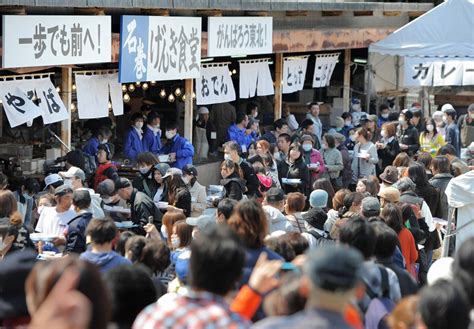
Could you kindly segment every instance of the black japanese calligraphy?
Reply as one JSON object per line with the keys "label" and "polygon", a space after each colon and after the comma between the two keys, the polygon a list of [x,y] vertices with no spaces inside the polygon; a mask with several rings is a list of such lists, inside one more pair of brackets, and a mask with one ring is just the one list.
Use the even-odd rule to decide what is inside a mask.
{"label": "black japanese calligraphy", "polygon": [[216,45],[218,49],[228,48],[240,48],[244,47],[249,48],[260,48],[266,46],[268,41],[267,28],[267,24],[257,23],[259,24],[252,23],[250,24],[220,24],[217,29],[217,40]]}
{"label": "black japanese calligraphy", "polygon": [[455,72],[456,68],[457,67],[452,67],[447,73],[446,70],[446,66],[448,65],[443,63],[441,67],[441,71],[440,76],[441,74],[441,79],[445,79],[446,78],[450,75]]}
{"label": "black japanese calligraphy", "polygon": [[423,80],[427,78],[428,73],[430,66],[423,66],[423,63],[420,63],[420,64],[414,67],[414,68],[417,72],[415,76],[411,77],[415,80],[418,79],[423,79]]}
{"label": "black japanese calligraphy", "polygon": [[54,97],[53,91],[50,87],[47,94],[45,91],[43,91],[43,95],[49,110],[50,114],[57,113],[59,112],[61,108],[59,104],[57,102]]}
{"label": "black japanese calligraphy", "polygon": [[25,101],[22,97],[14,95],[13,96],[10,92],[5,95],[5,96],[8,105],[13,106],[16,110],[22,114],[26,113],[25,112],[21,107],[22,107],[25,105]]}

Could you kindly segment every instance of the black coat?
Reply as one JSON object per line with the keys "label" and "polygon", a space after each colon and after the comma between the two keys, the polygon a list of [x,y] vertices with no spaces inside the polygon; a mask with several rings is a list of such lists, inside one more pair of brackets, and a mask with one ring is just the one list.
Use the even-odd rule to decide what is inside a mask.
{"label": "black coat", "polygon": [[433,217],[441,218],[440,196],[439,190],[430,184],[426,184],[425,186],[417,186],[415,190],[415,192],[419,197],[423,198],[429,207]]}
{"label": "black coat", "polygon": [[182,209],[186,217],[189,217],[191,213],[191,194],[188,189],[189,188],[183,187],[178,187],[175,192],[174,201],[175,202],[171,205],[177,208]]}
{"label": "black coat", "polygon": [[130,201],[131,207],[131,219],[134,223],[139,225],[139,227],[136,231],[140,234],[145,234],[143,227],[148,223],[148,219],[151,215],[153,218],[153,222],[159,231],[161,227],[162,221],[162,215],[161,211],[157,208],[152,199],[144,193],[134,189],[132,193]]}
{"label": "black coat", "polygon": [[[303,159],[303,155],[302,157],[294,163],[290,163],[288,160],[280,162],[278,166],[278,172],[281,184],[286,194],[292,192],[300,192],[307,196],[310,189],[309,185],[310,183],[310,178],[309,171],[305,162]],[[282,183],[282,178],[297,179],[301,179],[301,183],[297,186]]]}
{"label": "black coat", "polygon": [[439,204],[441,218],[445,219],[446,221],[448,218],[448,208],[449,208],[446,195],[445,196],[445,191],[447,186],[449,182],[453,177],[451,174],[447,173],[442,173],[436,175],[429,180],[430,184],[432,185],[439,190],[440,198],[440,206]]}
{"label": "black coat", "polygon": [[414,126],[410,125],[405,129],[401,128],[399,132],[399,134],[398,138],[399,144],[404,144],[408,146],[408,150],[403,150],[408,153],[408,155],[412,156],[418,151],[420,147],[419,138],[419,134],[417,130]]}
{"label": "black coat", "polygon": [[385,148],[377,150],[378,156],[380,160],[381,158],[381,167],[382,171],[386,166],[392,165],[393,161],[397,155],[399,152],[400,154],[400,149],[398,141],[395,137],[391,142],[387,143]]}
{"label": "black coat", "polygon": [[418,290],[417,284],[413,278],[410,273],[396,265],[393,261],[391,257],[388,259],[376,258],[376,262],[386,267],[391,269],[396,275],[398,279],[400,286],[400,290],[402,298],[409,295],[415,295]]}
{"label": "black coat", "polygon": [[92,213],[88,212],[80,214],[68,222],[68,225],[66,241],[65,253],[75,253],[79,254],[86,251],[86,240],[85,231],[87,226],[92,218]]}
{"label": "black coat", "polygon": [[241,179],[238,174],[235,172],[226,178],[221,180],[221,184],[224,188],[224,197],[239,201],[243,198],[243,193],[245,190],[245,180]]}
{"label": "black coat", "polygon": [[144,175],[140,173],[133,181],[132,183],[133,187],[137,189],[137,190],[146,194],[152,199],[153,199],[159,187],[157,182],[156,181],[153,176],[153,170],[151,170],[146,174]]}
{"label": "black coat", "polygon": [[258,179],[253,168],[246,160],[242,160],[242,161],[239,165],[242,171],[243,175],[243,179],[245,180],[247,188],[246,191],[244,188],[244,194],[245,194],[250,197],[258,197],[260,196],[258,190],[258,188],[260,184]]}

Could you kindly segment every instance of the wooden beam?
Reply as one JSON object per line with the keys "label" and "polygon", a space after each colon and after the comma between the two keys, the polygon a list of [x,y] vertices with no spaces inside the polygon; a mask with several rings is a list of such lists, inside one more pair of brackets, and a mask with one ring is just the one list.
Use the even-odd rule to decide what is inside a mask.
{"label": "wooden beam", "polygon": [[184,116],[184,137],[189,140],[190,143],[192,143],[193,123],[193,96],[192,98],[193,90],[193,79],[185,79],[185,93]]}
{"label": "wooden beam", "polygon": [[26,6],[1,6],[1,11],[3,15],[25,15],[27,14],[26,10]]}
{"label": "wooden beam", "polygon": [[197,10],[197,16],[209,17],[210,16],[216,16],[218,17],[222,16],[222,11],[217,9],[212,9],[208,10]]}
{"label": "wooden beam", "polygon": [[105,10],[104,8],[94,7],[83,7],[81,8],[74,8],[74,12],[75,14],[84,15],[96,15],[98,16],[105,15]]}
{"label": "wooden beam", "polygon": [[286,11],[286,16],[290,17],[307,16],[308,16],[308,11]]}
{"label": "wooden beam", "polygon": [[373,16],[373,11],[355,11],[353,12],[354,16]]}
{"label": "wooden beam", "polygon": [[[65,120],[61,121],[61,138],[63,142],[67,145],[70,150],[71,148],[71,114],[72,92],[72,67],[61,67],[61,98],[69,114],[69,118]],[[68,151],[62,148],[64,156]]]}
{"label": "wooden beam", "polygon": [[401,12],[399,11],[384,11],[383,14],[385,16],[401,16]]}
{"label": "wooden beam", "polygon": [[283,53],[277,53],[275,57],[275,80],[274,111],[274,119],[276,120],[281,118],[282,114],[282,91],[283,69]]}
{"label": "wooden beam", "polygon": [[343,15],[343,11],[322,11],[322,16],[325,17],[341,16]]}
{"label": "wooden beam", "polygon": [[420,11],[408,11],[407,13],[409,17],[418,17],[424,14],[426,12]]}
{"label": "wooden beam", "polygon": [[153,16],[169,16],[170,14],[170,13],[169,9],[154,9],[149,8],[145,9],[141,9],[141,13],[146,15]]}
{"label": "wooden beam", "polygon": [[343,87],[343,111],[349,111],[350,97],[350,78],[351,56],[351,50],[349,49],[345,49],[344,52],[344,66]]}

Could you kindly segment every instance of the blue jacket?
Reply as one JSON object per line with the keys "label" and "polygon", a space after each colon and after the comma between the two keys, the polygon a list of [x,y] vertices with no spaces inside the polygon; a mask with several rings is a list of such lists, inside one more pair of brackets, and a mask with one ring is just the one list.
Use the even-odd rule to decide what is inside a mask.
{"label": "blue jacket", "polygon": [[83,152],[91,156],[96,156],[98,151],[98,147],[100,144],[100,142],[98,138],[96,137],[91,137],[86,143],[86,144],[83,148]]}
{"label": "blue jacket", "polygon": [[167,140],[166,144],[161,148],[161,153],[164,154],[176,153],[176,161],[169,164],[171,165],[169,166],[181,169],[187,164],[192,164],[192,159],[194,155],[194,147],[186,138],[182,137],[178,134],[171,140]]}
{"label": "blue jacket", "polygon": [[229,141],[233,141],[237,142],[240,146],[245,145],[245,146],[248,151],[249,146],[253,140],[252,136],[250,135],[246,135],[245,132],[246,129],[242,128],[242,129],[238,128],[236,124],[232,124],[228,129],[227,134],[227,140]]}
{"label": "blue jacket", "polygon": [[155,135],[153,131],[147,127],[144,127],[143,140],[142,138],[143,150],[146,152],[152,152],[150,153],[158,154],[161,148],[161,134],[159,133]]}
{"label": "blue jacket", "polygon": [[124,142],[123,148],[123,152],[125,157],[131,160],[136,160],[137,155],[140,153],[144,152],[143,144],[141,139],[140,138],[139,134],[134,127],[131,127],[129,131],[127,133]]}
{"label": "blue jacket", "polygon": [[65,253],[75,253],[79,254],[86,251],[86,238],[85,231],[87,226],[92,218],[92,213],[88,212],[80,214],[68,222],[67,237],[66,242]]}
{"label": "blue jacket", "polygon": [[121,265],[132,265],[131,261],[123,257],[114,251],[97,253],[93,253],[92,251],[86,251],[80,255],[80,259],[85,260],[98,266],[101,273],[104,273],[112,269]]}
{"label": "blue jacket", "polygon": [[384,123],[389,122],[387,117],[387,119],[386,119],[382,117],[378,117],[378,119],[377,123],[378,127],[381,127]]}

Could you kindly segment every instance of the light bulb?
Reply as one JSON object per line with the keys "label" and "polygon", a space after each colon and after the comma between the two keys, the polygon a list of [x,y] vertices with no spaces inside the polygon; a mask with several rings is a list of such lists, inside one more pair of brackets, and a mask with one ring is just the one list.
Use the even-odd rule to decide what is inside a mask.
{"label": "light bulb", "polygon": [[229,70],[229,75],[232,76],[232,71]]}
{"label": "light bulb", "polygon": [[135,85],[134,84],[130,84],[128,87],[128,89],[131,93],[132,92],[135,90]]}
{"label": "light bulb", "polygon": [[237,74],[237,70],[235,69],[233,69],[232,71],[232,75],[233,73],[234,75]]}
{"label": "light bulb", "polygon": [[152,85],[156,85],[157,82],[155,81],[151,81],[150,84]]}
{"label": "light bulb", "polygon": [[56,90],[59,94],[61,90],[59,86],[57,86],[56,89]]}
{"label": "light bulb", "polygon": [[125,92],[127,91],[127,87],[124,83],[122,86],[122,91]]}
{"label": "light bulb", "polygon": [[141,83],[141,82],[138,81],[134,84],[138,87],[140,87]]}
{"label": "light bulb", "polygon": [[173,94],[170,94],[168,97],[168,101],[170,102],[174,102],[175,100],[175,98]]}
{"label": "light bulb", "polygon": [[165,98],[166,97],[166,93],[165,89],[161,89],[160,94],[159,94],[161,98]]}
{"label": "light bulb", "polygon": [[112,104],[109,100],[108,104],[108,108],[109,110],[112,109]]}
{"label": "light bulb", "polygon": [[178,86],[178,88],[176,88],[175,93],[176,96],[180,96],[181,94],[181,90]]}
{"label": "light bulb", "polygon": [[143,83],[142,88],[144,89],[142,90],[147,90],[149,87],[148,83]]}
{"label": "light bulb", "polygon": [[186,98],[186,96],[187,95],[183,94],[182,99],[183,102],[185,102]]}
{"label": "light bulb", "polygon": [[123,97],[123,101],[126,103],[128,103],[130,101],[130,97],[128,93],[126,93]]}
{"label": "light bulb", "polygon": [[194,91],[192,94],[192,98],[195,99],[196,97],[196,95]]}
{"label": "light bulb", "polygon": [[72,90],[76,90],[76,84],[73,84],[72,86]]}
{"label": "light bulb", "polygon": [[71,103],[71,111],[75,111],[76,110],[76,106],[75,103]]}

